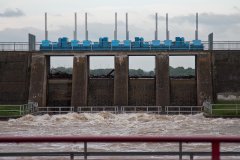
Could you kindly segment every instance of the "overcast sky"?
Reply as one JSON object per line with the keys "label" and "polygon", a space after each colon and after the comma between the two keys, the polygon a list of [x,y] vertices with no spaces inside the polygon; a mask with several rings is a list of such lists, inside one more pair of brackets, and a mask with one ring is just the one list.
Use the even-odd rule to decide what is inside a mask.
{"label": "overcast sky", "polygon": [[[0,41],[27,41],[27,35],[29,32],[37,35],[37,41],[44,39],[44,12],[48,12],[48,22],[49,40],[56,41],[58,37],[68,36],[71,40],[73,36],[74,12],[78,12],[78,39],[82,41],[84,38],[84,13],[89,12],[88,24],[89,28],[89,39],[96,41],[100,36],[107,36],[111,39],[113,38],[114,22],[114,12],[118,12],[118,37],[121,41],[125,39],[125,13],[129,12],[129,21],[130,39],[134,39],[135,35],[144,37],[146,41],[151,41],[154,37],[154,15],[157,11],[159,15],[159,40],[165,40],[165,14],[169,12],[169,22],[170,38],[173,39],[177,36],[184,36],[187,41],[194,40],[195,22],[195,13],[199,11],[199,39],[206,40],[209,33],[214,32],[214,40],[240,40],[240,0],[153,0],[122,0],[118,1],[114,0],[54,0],[0,0]],[[183,60],[185,67],[193,65],[184,59],[176,61],[177,65]],[[147,69],[150,62],[145,62],[143,58],[142,62]],[[63,65],[68,61],[60,61]]]}

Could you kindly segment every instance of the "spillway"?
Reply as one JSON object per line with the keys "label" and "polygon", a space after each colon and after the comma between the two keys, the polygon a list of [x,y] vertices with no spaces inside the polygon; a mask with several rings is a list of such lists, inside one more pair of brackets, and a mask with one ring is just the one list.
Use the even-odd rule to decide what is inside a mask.
{"label": "spillway", "polygon": [[[154,115],[141,113],[135,114],[113,114],[106,112],[101,112],[95,114],[85,113],[79,114],[75,113],[71,113],[63,115],[43,115],[39,116],[27,115],[18,119],[12,119],[8,121],[0,121],[0,128],[1,131],[0,136],[44,136],[51,135],[58,136],[62,135],[67,136],[75,135],[80,136],[87,136],[91,135],[98,136],[114,135],[125,136],[142,135],[146,136],[150,135],[163,136],[171,136],[176,135],[181,136],[212,135],[240,135],[240,119],[228,119],[216,118],[218,119],[205,118],[202,114],[192,115],[175,115],[171,116],[163,115]],[[177,151],[179,145],[166,143],[160,144],[151,144],[147,143],[135,144],[93,144],[89,144],[89,150],[96,151],[169,151],[169,149]],[[17,152],[22,151],[45,151],[82,151],[83,148],[83,144],[20,144],[16,145],[10,144],[0,144],[0,148],[2,152],[5,151]],[[183,151],[209,151],[211,147],[210,144],[183,144]],[[220,146],[222,151],[240,151],[239,143],[234,145],[224,144]]]}

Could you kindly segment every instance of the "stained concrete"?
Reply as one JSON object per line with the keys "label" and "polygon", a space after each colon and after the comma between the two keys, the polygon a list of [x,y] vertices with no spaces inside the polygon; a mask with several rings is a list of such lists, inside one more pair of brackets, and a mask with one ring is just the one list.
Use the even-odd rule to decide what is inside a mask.
{"label": "stained concrete", "polygon": [[155,106],[156,102],[155,82],[155,78],[130,78],[129,81],[129,87],[128,91],[129,95],[128,105],[131,106]]}
{"label": "stained concrete", "polygon": [[173,106],[196,106],[197,104],[197,89],[196,80],[194,79],[171,79],[170,82],[170,105]]}
{"label": "stained concrete", "polygon": [[228,94],[231,95],[239,95],[240,89],[240,51],[213,51],[212,53],[212,57],[213,75],[214,97],[215,101],[218,100],[217,95],[223,95],[227,96]]}
{"label": "stained concrete", "polygon": [[89,78],[88,93],[88,105],[91,106],[113,106],[114,104],[114,79],[110,78],[91,78],[90,80]]}
{"label": "stained concrete", "polygon": [[72,86],[72,90],[71,105],[76,107],[79,106],[85,106],[87,105],[87,101],[88,83],[88,78],[89,64],[89,60],[87,56],[75,56],[73,62],[73,67]]}
{"label": "stained concrete", "polygon": [[159,106],[168,106],[170,103],[170,90],[169,83],[170,85],[169,78],[169,55],[165,54],[161,54],[163,55],[157,55],[156,58],[156,105]]}
{"label": "stained concrete", "polygon": [[114,76],[115,74],[114,81],[114,105],[119,106],[124,106],[128,105],[128,77],[129,63],[129,59],[127,55],[119,55],[115,56],[115,69]]}
{"label": "stained concrete", "polygon": [[33,55],[32,57],[31,70],[30,83],[29,92],[29,96],[28,100],[32,101],[37,102],[40,107],[46,106],[46,102],[47,86],[47,79],[49,63],[49,58],[43,55],[39,54],[37,55]]}
{"label": "stained concrete", "polygon": [[204,101],[207,101],[212,102],[213,100],[212,80],[211,56],[210,54],[200,54],[196,56],[197,76],[197,103],[200,107],[202,105]]}
{"label": "stained concrete", "polygon": [[50,79],[52,80],[48,80],[48,85],[47,102],[47,106],[71,106],[71,99],[72,85],[72,81],[67,79]]}
{"label": "stained concrete", "polygon": [[21,52],[11,53],[13,52],[2,52],[0,55],[0,104],[22,104],[27,103],[28,99],[29,88],[29,84],[31,64],[31,53]]}
{"label": "stained concrete", "polygon": [[[239,95],[240,89],[240,51],[212,51],[212,55],[208,52],[153,52],[149,53],[156,56],[156,80],[143,80],[141,79],[129,80],[128,73],[128,55],[149,55],[147,53],[133,52],[129,53],[125,52],[121,52],[101,53],[115,56],[115,78],[110,80],[101,80],[89,82],[88,75],[89,68],[88,55],[99,54],[87,52],[81,53],[70,53],[75,56],[74,63],[72,86],[70,81],[66,82],[52,83],[47,81],[47,77],[49,69],[49,55],[39,52],[0,52],[0,104],[20,104],[27,103],[28,99],[39,103],[39,106],[70,104],[74,106],[97,105],[150,105],[154,104],[163,106],[172,104],[185,105],[191,105],[196,104],[201,105],[204,100],[217,100],[217,95],[223,95],[227,97],[234,95]],[[169,80],[169,55],[187,55],[196,55],[196,82],[189,80],[181,81]]]}

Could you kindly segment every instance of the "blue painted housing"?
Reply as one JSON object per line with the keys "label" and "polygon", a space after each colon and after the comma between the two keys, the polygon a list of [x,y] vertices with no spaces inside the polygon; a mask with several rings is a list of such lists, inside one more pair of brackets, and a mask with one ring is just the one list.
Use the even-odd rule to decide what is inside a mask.
{"label": "blue painted housing", "polygon": [[93,42],[88,40],[84,40],[81,44],[78,40],[72,40],[70,43],[67,37],[63,37],[58,39],[58,42],[51,42],[47,40],[43,40],[40,46],[40,50],[43,51],[60,50],[65,51],[69,50],[90,51],[105,51],[109,50],[109,51],[113,50],[122,51],[146,51],[150,50],[159,51],[172,50],[170,51],[184,50],[188,51],[195,50],[203,50],[204,48],[203,44],[202,44],[201,40],[194,40],[190,43],[191,42],[185,42],[185,41],[184,37],[177,37],[176,36],[175,41],[169,40],[164,40],[161,44],[161,40],[154,40],[150,42],[145,42],[143,37],[135,37],[135,41],[128,40],[124,40],[122,44],[119,40],[115,40],[109,41],[108,37],[101,37],[99,38],[99,42]]}

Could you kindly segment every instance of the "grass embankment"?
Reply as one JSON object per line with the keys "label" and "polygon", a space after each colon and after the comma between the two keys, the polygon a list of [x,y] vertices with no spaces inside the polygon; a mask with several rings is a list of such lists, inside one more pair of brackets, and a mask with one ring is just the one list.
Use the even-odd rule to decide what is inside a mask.
{"label": "grass embankment", "polygon": [[13,105],[0,105],[0,117],[12,117],[19,116],[20,114],[20,106],[16,105],[15,106]]}

